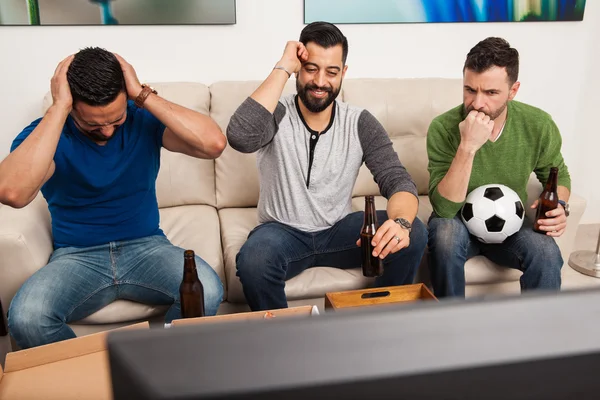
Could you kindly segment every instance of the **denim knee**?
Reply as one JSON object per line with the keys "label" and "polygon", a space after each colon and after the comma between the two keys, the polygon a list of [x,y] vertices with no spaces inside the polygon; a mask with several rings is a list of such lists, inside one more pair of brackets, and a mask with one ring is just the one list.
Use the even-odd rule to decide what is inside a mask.
{"label": "denim knee", "polygon": [[210,310],[212,309],[217,310],[223,299],[224,294],[224,290],[223,285],[220,279],[216,279],[215,281],[212,281],[207,285],[203,287],[204,291],[205,307],[206,310]]}
{"label": "denim knee", "polygon": [[436,217],[431,219],[429,223],[428,244],[430,252],[435,251],[436,255],[447,257],[451,256],[462,250],[466,253],[470,238],[469,233],[465,225],[457,218],[438,218]]}
{"label": "denim knee", "polygon": [[527,268],[530,269],[539,269],[540,274],[549,275],[559,275],[564,262],[562,255],[558,246],[552,238],[548,237],[541,237],[540,243],[536,244],[532,243],[530,248],[533,253],[530,257]]}
{"label": "denim knee", "polygon": [[30,297],[21,301],[22,297],[17,294],[11,303],[8,312],[8,324],[9,332],[21,348],[26,348],[36,344],[35,342],[39,340],[44,343],[43,336],[46,335],[53,322],[60,322],[58,321],[52,321],[50,310],[47,310],[42,300]]}
{"label": "denim knee", "polygon": [[265,243],[254,243],[247,241],[242,247],[236,258],[237,274],[244,284],[250,281],[260,280],[265,277],[267,272],[273,270],[272,266],[282,263],[281,254],[272,247]]}

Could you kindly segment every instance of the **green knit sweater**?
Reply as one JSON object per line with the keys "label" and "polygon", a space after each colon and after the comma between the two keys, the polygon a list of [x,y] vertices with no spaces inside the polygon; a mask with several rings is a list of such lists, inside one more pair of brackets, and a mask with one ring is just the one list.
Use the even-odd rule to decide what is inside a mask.
{"label": "green knit sweater", "polygon": [[[516,101],[509,101],[507,119],[502,133],[496,142],[487,141],[476,153],[468,187],[468,193],[483,184],[503,184],[513,189],[525,205],[527,200],[527,184],[530,176],[533,171],[542,184],[546,182],[551,167],[555,166],[559,168],[558,185],[567,187],[570,191],[570,176],[560,151],[562,141],[560,133],[550,115],[539,109]],[[433,119],[430,125],[427,138],[427,148],[429,161],[428,168],[430,174],[429,195],[434,212],[439,216],[445,218],[453,218],[464,203],[455,203],[445,198],[438,192],[437,187],[448,171],[459,146],[460,140],[459,124],[465,117],[462,104]]]}

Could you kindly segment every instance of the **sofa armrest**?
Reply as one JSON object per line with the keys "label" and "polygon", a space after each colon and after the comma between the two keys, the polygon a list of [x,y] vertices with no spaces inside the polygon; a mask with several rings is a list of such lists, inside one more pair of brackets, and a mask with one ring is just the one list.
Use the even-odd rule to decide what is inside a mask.
{"label": "sofa armrest", "polygon": [[15,209],[4,205],[0,206],[0,297],[6,314],[13,297],[25,281],[35,272],[46,264],[53,250],[53,243],[51,233],[51,220],[46,201],[39,193],[33,202],[21,209]]}
{"label": "sofa armrest", "polygon": [[[582,217],[585,211],[587,203],[585,199],[575,193],[571,193],[569,201],[570,211],[570,215],[567,221],[567,227],[563,235],[555,239],[561,251],[563,259],[566,263],[573,249],[575,241],[576,233]],[[528,199],[526,209],[526,216],[532,220],[535,218],[535,210],[530,208],[534,201],[539,198],[542,190],[542,186],[533,173],[528,184],[527,193],[528,191]]]}

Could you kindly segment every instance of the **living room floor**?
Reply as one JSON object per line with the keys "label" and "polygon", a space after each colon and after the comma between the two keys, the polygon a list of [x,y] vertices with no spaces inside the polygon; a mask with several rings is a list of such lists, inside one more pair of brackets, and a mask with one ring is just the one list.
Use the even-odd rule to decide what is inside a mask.
{"label": "living room floor", "polygon": [[[595,251],[600,230],[600,224],[583,224],[585,225],[580,225],[578,229],[574,246],[574,250],[586,250]],[[9,341],[8,337],[0,337],[0,364],[4,367],[5,355],[9,348]]]}

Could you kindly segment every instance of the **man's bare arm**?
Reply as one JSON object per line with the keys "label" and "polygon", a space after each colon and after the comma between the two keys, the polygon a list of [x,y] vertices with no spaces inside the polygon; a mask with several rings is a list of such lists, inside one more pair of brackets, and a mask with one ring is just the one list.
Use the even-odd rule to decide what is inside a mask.
{"label": "man's bare arm", "polygon": [[51,81],[51,91],[53,99],[53,104],[48,110],[38,125],[22,143],[0,163],[0,203],[17,208],[23,208],[34,199],[42,186],[54,173],[55,167],[53,159],[63,127],[72,107],[72,98],[66,75],[73,56],[69,56],[59,64]]}

